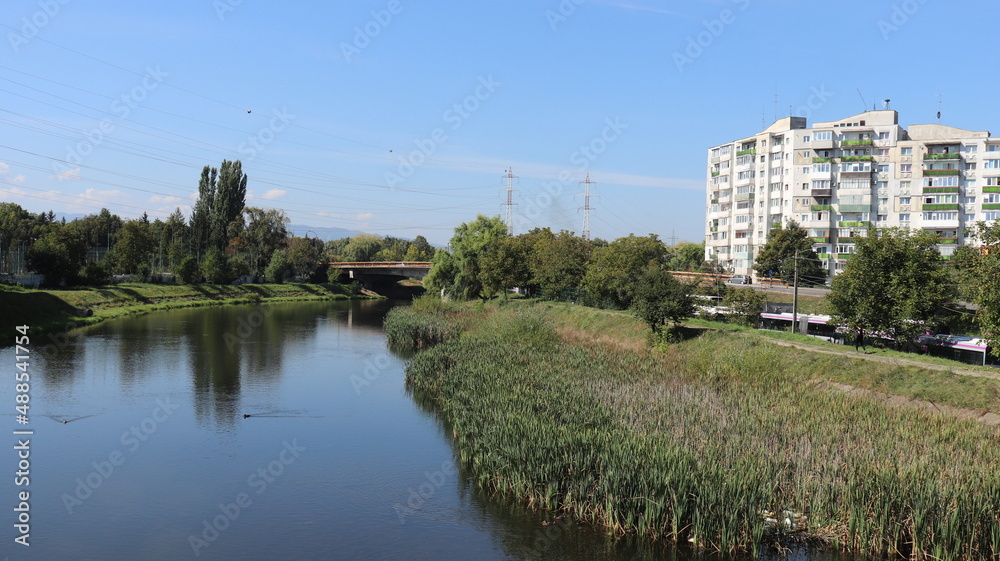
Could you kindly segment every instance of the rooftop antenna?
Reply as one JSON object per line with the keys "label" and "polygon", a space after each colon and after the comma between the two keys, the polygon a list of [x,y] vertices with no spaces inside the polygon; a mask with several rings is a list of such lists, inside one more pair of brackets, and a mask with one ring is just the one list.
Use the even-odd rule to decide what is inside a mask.
{"label": "rooftop antenna", "polygon": [[890,108],[890,101],[892,101],[888,98],[887,97],[884,101],[884,110],[889,110]]}
{"label": "rooftop antenna", "polygon": [[866,110],[867,106],[867,104],[862,95],[859,88],[856,88],[860,98],[863,104],[863,111]]}
{"label": "rooftop antenna", "polygon": [[778,101],[779,97],[777,91],[775,91],[774,98],[774,121],[777,121]]}
{"label": "rooftop antenna", "polygon": [[943,100],[943,94],[939,93],[939,108],[937,112],[937,118],[940,124],[941,115],[941,112]]}

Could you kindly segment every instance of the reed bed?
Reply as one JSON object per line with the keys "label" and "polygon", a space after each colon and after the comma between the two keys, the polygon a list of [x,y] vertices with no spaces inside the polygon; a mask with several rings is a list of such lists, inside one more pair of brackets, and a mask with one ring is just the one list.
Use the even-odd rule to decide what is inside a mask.
{"label": "reed bed", "polygon": [[[579,520],[659,540],[674,541],[722,552],[754,551],[794,534],[867,555],[925,559],[1000,559],[1000,437],[994,428],[915,410],[889,409],[872,400],[828,393],[807,384],[824,373],[797,371],[788,350],[742,334],[708,334],[669,348],[666,353],[636,352],[611,345],[572,344],[559,339],[541,309],[504,309],[468,325],[471,330],[417,354],[407,370],[408,386],[423,400],[433,401],[452,435],[460,461],[479,486],[491,492],[519,498],[532,507],[568,513]],[[454,316],[441,313],[434,321],[451,322]],[[394,312],[386,327],[400,321]]]}

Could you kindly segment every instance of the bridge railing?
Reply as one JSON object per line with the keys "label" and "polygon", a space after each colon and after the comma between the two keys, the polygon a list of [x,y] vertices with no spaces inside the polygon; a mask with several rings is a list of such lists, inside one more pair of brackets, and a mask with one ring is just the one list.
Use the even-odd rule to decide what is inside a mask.
{"label": "bridge railing", "polygon": [[329,262],[328,265],[332,267],[343,268],[431,268],[433,262],[417,262],[395,261],[384,261],[382,262]]}

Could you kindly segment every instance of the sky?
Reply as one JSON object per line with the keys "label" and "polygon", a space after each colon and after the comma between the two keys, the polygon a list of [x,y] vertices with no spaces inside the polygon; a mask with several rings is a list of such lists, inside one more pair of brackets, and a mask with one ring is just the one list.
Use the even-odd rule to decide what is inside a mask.
{"label": "sky", "polygon": [[202,167],[239,159],[249,177],[247,205],[284,210],[294,224],[350,229],[446,244],[454,227],[481,214],[506,217],[507,175],[512,175],[514,233],[542,227],[583,233],[585,179],[591,177],[590,235],[607,239],[653,233],[669,243],[704,239],[707,148],[750,135],[791,112],[812,122],[836,120],[891,101],[903,125],[934,122],[974,130],[1000,130],[996,70],[988,45],[1000,8],[995,1],[946,2],[937,0],[810,2],[799,0],[482,0],[476,2],[192,0],[138,2],[63,0],[8,1],[0,22],[0,199],[36,212],[87,214],[107,208],[125,218],[165,218],[178,207],[189,217]]}

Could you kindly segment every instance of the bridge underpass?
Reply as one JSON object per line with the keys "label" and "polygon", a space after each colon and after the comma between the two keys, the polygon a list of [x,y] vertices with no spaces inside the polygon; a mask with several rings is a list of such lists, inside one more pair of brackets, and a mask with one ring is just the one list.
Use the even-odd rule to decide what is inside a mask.
{"label": "bridge underpass", "polygon": [[374,284],[393,283],[403,279],[423,280],[432,266],[432,262],[394,262],[330,262],[328,267],[341,269],[350,280],[357,280],[366,288],[372,288]]}

